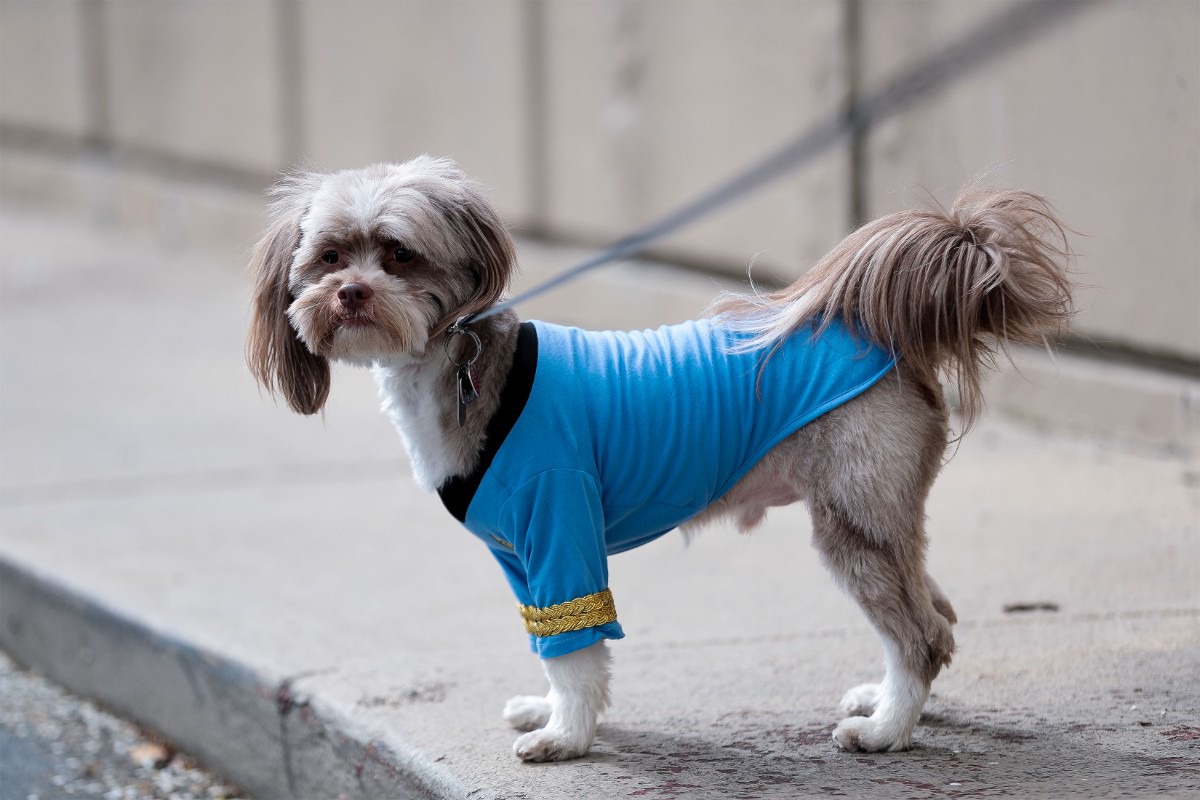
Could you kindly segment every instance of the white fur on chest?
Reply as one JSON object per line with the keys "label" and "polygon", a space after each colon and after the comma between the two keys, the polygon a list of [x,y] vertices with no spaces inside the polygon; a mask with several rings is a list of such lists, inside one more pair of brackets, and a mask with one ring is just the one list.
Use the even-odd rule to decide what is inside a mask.
{"label": "white fur on chest", "polygon": [[380,390],[382,409],[392,422],[403,440],[412,465],[414,477],[419,487],[432,492],[448,478],[458,472],[460,465],[453,463],[441,426],[442,406],[437,397],[438,368],[426,362],[402,358],[385,365],[378,365],[372,370]]}

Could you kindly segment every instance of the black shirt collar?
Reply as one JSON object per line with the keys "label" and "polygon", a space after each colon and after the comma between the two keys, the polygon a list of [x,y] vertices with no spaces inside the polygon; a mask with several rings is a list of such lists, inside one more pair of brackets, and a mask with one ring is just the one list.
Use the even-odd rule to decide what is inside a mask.
{"label": "black shirt collar", "polygon": [[488,468],[525,407],[533,384],[537,366],[538,344],[536,329],[531,321],[520,324],[517,344],[512,364],[500,396],[499,404],[487,426],[485,442],[476,467],[470,474],[450,478],[437,490],[444,505],[457,520],[465,523],[468,508]]}

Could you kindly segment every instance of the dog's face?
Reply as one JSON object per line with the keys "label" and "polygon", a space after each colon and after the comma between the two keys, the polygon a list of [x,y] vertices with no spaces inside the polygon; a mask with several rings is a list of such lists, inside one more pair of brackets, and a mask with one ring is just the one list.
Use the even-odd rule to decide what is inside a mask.
{"label": "dog's face", "polygon": [[364,366],[399,355],[418,356],[461,315],[480,312],[498,300],[507,286],[514,262],[514,244],[479,188],[450,161],[423,156],[401,165],[386,164],[332,174],[300,173],[286,178],[275,188],[271,222],[255,253],[256,288],[246,358],[258,380],[272,392],[279,391],[297,412],[314,413],[322,407],[328,392],[330,358]]}

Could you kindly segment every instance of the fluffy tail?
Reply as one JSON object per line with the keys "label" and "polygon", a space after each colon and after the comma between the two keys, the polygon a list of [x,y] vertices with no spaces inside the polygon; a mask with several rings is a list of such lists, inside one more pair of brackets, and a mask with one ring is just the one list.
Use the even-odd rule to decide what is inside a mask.
{"label": "fluffy tail", "polygon": [[835,316],[858,323],[872,340],[890,348],[922,378],[934,385],[943,373],[958,385],[965,428],[971,425],[981,406],[981,369],[995,364],[997,352],[1011,342],[1045,344],[1047,335],[1063,330],[1072,313],[1071,286],[1066,270],[1069,250],[1064,229],[1045,199],[1031,193],[1007,190],[969,190],[959,197],[949,212],[922,210],[900,212],[872,222],[851,234],[794,285],[773,294],[725,297],[710,310],[753,336],[744,344],[747,349],[769,346],[810,321],[821,327]]}

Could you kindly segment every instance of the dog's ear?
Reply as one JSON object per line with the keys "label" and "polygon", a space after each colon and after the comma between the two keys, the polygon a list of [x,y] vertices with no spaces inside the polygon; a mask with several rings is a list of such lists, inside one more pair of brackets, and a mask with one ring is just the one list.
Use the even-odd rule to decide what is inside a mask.
{"label": "dog's ear", "polygon": [[474,292],[464,303],[435,325],[430,334],[431,339],[443,333],[461,316],[481,312],[499,301],[507,289],[515,268],[516,246],[496,211],[487,199],[479,185],[459,173],[459,191],[445,212],[466,243],[469,251],[470,267],[476,274],[476,286]]}
{"label": "dog's ear", "polygon": [[289,288],[289,275],[293,257],[301,238],[300,222],[307,204],[306,200],[319,183],[318,177],[311,174],[298,174],[287,177],[271,190],[273,201],[268,227],[255,249],[250,265],[255,280],[246,345],[246,361],[256,380],[272,394],[282,394],[290,407],[298,413],[309,415],[321,411],[327,398],[331,380],[328,359],[313,354],[299,338],[286,313],[294,299]]}

